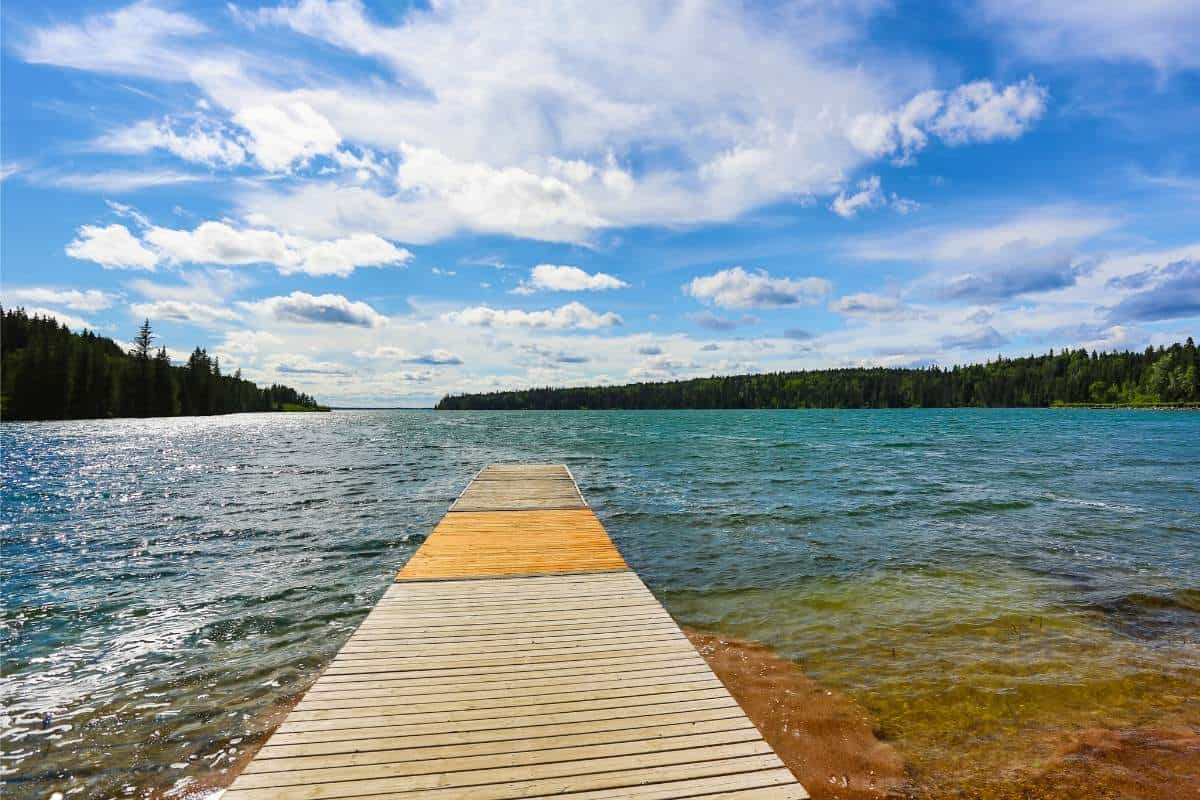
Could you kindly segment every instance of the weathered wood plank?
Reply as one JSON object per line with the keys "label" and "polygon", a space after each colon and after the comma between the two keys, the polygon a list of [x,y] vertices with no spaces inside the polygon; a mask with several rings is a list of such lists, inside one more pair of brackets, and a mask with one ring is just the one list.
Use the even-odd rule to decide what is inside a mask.
{"label": "weathered wood plank", "polygon": [[569,795],[575,800],[697,798],[739,800],[802,800],[806,795],[664,609],[625,563],[563,465],[491,465],[481,470],[322,674],[223,797],[227,800],[292,800],[412,798],[491,800]]}
{"label": "weathered wood plank", "polygon": [[702,734],[757,730],[743,716],[676,724],[626,728],[585,733],[519,738],[470,744],[464,743],[416,746],[390,746],[345,752],[307,754],[308,746],[298,746],[293,748],[269,746],[263,748],[246,769],[246,773],[273,772],[332,766],[354,766],[385,763],[544,751],[559,751],[582,746],[628,742],[644,742],[675,739]]}

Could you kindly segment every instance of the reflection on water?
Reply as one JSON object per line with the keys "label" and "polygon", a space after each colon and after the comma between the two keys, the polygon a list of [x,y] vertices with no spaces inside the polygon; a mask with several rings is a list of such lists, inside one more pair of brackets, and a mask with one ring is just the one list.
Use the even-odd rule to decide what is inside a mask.
{"label": "reflection on water", "polygon": [[186,794],[245,757],[343,641],[475,469],[492,460],[566,460],[628,559],[681,622],[767,643],[823,685],[845,692],[873,716],[879,734],[902,755],[917,786],[953,785],[1011,773],[1035,774],[1066,752],[1104,752],[1153,725],[1195,732],[1200,718],[1200,416],[1175,412],[961,411],[362,413],[0,425],[3,454],[3,676],[5,794],[14,797]]}

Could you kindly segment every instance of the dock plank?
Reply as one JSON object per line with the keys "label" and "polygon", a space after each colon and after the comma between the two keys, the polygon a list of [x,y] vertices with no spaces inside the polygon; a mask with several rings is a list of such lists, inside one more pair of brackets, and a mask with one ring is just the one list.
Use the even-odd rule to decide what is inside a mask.
{"label": "dock plank", "polygon": [[328,666],[224,795],[225,800],[312,800],[406,798],[494,800],[570,795],[575,800],[698,798],[738,800],[801,800],[808,796],[643,582],[630,570],[563,465],[492,464],[480,471]]}

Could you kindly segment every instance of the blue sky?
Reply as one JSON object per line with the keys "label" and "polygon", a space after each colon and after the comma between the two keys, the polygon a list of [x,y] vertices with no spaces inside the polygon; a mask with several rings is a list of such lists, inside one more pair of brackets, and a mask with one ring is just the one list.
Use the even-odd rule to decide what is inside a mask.
{"label": "blue sky", "polygon": [[176,358],[199,344],[259,382],[281,381],[339,404],[429,405],[445,392],[854,365],[945,365],[1065,347],[1139,348],[1200,334],[1200,6],[1194,0],[1145,2],[969,0],[942,5],[856,0],[839,3],[555,3],[445,2],[414,6],[307,0],[277,5],[136,2],[132,5],[7,2],[3,8],[2,299],[127,342],[145,316]]}

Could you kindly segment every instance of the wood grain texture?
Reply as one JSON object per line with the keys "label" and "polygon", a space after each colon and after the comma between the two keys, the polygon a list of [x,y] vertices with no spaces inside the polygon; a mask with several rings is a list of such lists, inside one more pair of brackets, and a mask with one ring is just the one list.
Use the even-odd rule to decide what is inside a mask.
{"label": "wood grain texture", "polygon": [[450,507],[451,512],[474,512],[587,508],[586,503],[569,471],[562,465],[489,465],[479,473]]}
{"label": "wood grain texture", "polygon": [[[808,797],[668,614],[622,558],[562,465],[504,465],[484,468],[410,561],[307,693],[226,792],[224,800],[411,799],[463,800],[569,796],[575,800],[698,798],[738,800],[803,800]],[[463,507],[571,503],[573,494],[579,506],[466,512]]]}
{"label": "wood grain texture", "polygon": [[[462,513],[447,514],[397,576],[399,581],[491,576],[584,572],[627,569],[627,565],[592,511],[581,509]],[[478,607],[466,607],[471,616],[488,610],[488,603]],[[462,601],[460,596],[451,596],[449,603]],[[554,603],[559,600],[551,594],[547,602]],[[478,587],[463,587],[469,592],[478,591]]]}

